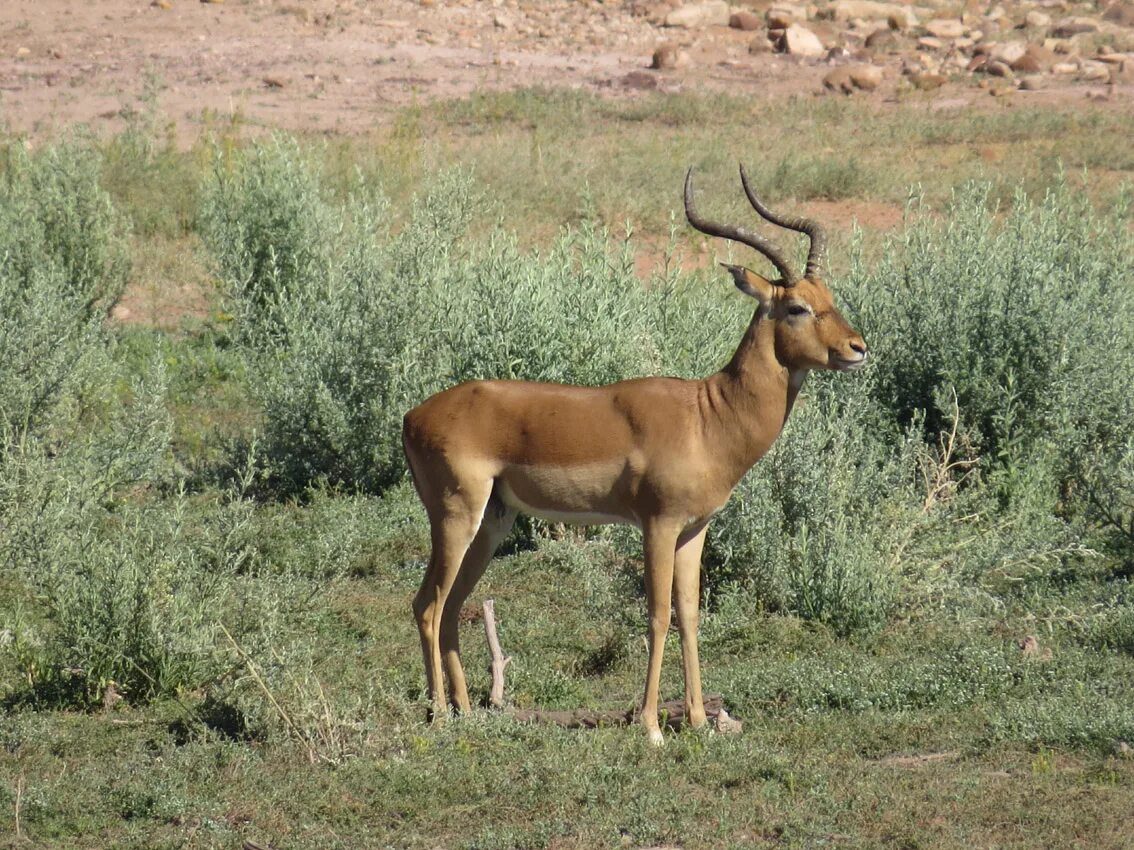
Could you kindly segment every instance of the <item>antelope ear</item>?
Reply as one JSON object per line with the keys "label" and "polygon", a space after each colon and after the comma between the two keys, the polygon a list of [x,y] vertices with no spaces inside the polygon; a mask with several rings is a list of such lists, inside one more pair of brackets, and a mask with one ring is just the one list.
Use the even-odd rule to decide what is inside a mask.
{"label": "antelope ear", "polygon": [[773,296],[773,284],[758,274],[742,266],[721,263],[730,272],[738,289],[745,294],[757,300],[761,305],[766,307],[771,303]]}

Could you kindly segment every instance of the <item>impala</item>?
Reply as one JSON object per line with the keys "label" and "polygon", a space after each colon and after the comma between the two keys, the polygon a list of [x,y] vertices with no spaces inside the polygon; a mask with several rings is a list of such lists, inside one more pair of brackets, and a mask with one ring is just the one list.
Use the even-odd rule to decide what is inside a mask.
{"label": "impala", "polygon": [[719,225],[701,217],[694,204],[691,168],[685,179],[684,202],[687,219],[698,231],[748,245],[769,260],[780,276],[772,281],[745,267],[725,264],[739,290],[756,301],[755,312],[732,358],[720,371],[700,381],[648,376],[596,388],[515,381],[471,381],[437,393],[405,415],[402,441],[412,477],[431,524],[431,558],[413,607],[419,631],[433,718],[446,712],[443,672],[448,677],[448,699],[463,713],[471,706],[459,654],[458,613],[520,511],[553,521],[583,524],[618,523],[637,525],[642,531],[649,626],[647,675],[640,719],[653,742],[662,743],[657,710],[663,649],[674,604],[681,641],[687,722],[696,727],[705,724],[697,646],[700,564],[707,526],[745,473],[766,453],[782,429],[807,373],[812,369],[854,370],[866,362],[866,344],[835,307],[831,292],[819,276],[825,245],[823,230],[812,220],[775,214],[753,193],[742,165],[741,182],[751,205],[767,222],[808,235],[810,245],[804,276],[795,274],[777,246],[744,227]]}

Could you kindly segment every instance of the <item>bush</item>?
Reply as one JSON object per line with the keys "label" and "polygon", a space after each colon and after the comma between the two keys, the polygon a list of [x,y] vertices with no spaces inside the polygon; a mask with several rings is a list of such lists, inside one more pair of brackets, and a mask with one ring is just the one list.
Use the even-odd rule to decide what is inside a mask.
{"label": "bush", "polygon": [[21,145],[9,145],[4,151],[0,181],[0,253],[8,286],[20,287],[21,281],[34,288],[37,276],[57,281],[87,313],[106,315],[121,294],[128,272],[125,222],[100,184],[102,163],[93,143],[76,139],[29,154]]}
{"label": "bush", "polygon": [[943,222],[924,212],[886,247],[883,261],[870,273],[857,261],[847,286],[876,355],[875,404],[902,428],[916,421],[930,443],[947,427],[947,400],[955,393],[970,436],[981,456],[984,481],[993,488],[1000,507],[1011,512],[1015,506],[1039,498],[1047,511],[1063,515],[1083,510],[1081,495],[1072,492],[1078,460],[1099,452],[1112,453],[1128,442],[1134,414],[1134,318],[1134,289],[1129,278],[1129,258],[1133,245],[1124,207],[1099,214],[1064,185],[1035,204],[1019,193],[1005,216],[989,204],[990,186],[973,184],[957,192]]}
{"label": "bush", "polygon": [[127,269],[123,223],[99,186],[100,161],[90,147],[75,142],[45,149],[33,156],[17,145],[7,148],[0,184],[0,360],[0,461],[7,450],[33,439],[63,439],[90,408],[99,406],[106,383],[108,341],[99,324],[122,291]]}
{"label": "bush", "polygon": [[814,376],[776,445],[745,479],[710,528],[705,583],[709,595],[741,591],[766,608],[829,624],[839,635],[877,628],[885,622],[896,599],[899,552],[917,515],[913,488],[916,446],[882,420],[870,399],[871,372],[853,378],[844,375]]}
{"label": "bush", "polygon": [[[300,151],[277,141],[248,153],[232,165],[232,173],[219,171],[204,215],[211,244],[240,323],[252,391],[264,409],[266,457],[285,492],[295,492],[319,481],[376,491],[396,482],[405,474],[400,442],[401,418],[407,410],[437,390],[465,380],[489,377],[600,384],[661,369],[666,348],[681,352],[683,345],[662,339],[650,322],[661,309],[661,295],[645,291],[634,276],[630,250],[611,251],[607,234],[590,227],[563,235],[546,257],[522,255],[511,237],[496,233],[476,252],[466,247],[462,237],[483,206],[466,175],[442,174],[414,203],[409,222],[395,238],[386,238],[385,206],[365,185],[337,212],[324,202],[317,176],[306,176]],[[289,210],[300,223],[285,229],[270,224],[273,215],[260,207]]]}

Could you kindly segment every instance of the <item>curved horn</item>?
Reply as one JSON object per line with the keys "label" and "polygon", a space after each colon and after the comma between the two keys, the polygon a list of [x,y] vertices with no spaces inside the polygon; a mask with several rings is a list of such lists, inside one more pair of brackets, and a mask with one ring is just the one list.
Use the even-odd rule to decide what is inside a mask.
{"label": "curved horn", "polygon": [[775,266],[781,277],[785,286],[792,286],[799,280],[798,276],[794,274],[780,251],[772,244],[757,234],[740,226],[726,226],[711,222],[701,217],[696,209],[693,197],[692,178],[693,167],[687,171],[684,189],[684,201],[686,217],[694,228],[708,235],[729,239],[749,246],[763,255]]}
{"label": "curved horn", "polygon": [[826,246],[826,234],[818,223],[808,218],[783,216],[768,209],[760,200],[750,186],[743,164],[740,164],[740,175],[744,190],[753,208],[766,220],[781,227],[806,234],[809,238],[810,245],[806,264],[805,277],[812,278],[817,274],[824,258]]}

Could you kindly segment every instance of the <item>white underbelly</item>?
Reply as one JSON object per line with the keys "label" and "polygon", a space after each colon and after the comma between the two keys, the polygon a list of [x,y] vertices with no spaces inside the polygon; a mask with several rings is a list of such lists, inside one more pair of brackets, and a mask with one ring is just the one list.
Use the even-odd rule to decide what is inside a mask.
{"label": "white underbelly", "polygon": [[589,499],[581,498],[579,493],[558,493],[553,496],[544,492],[540,504],[532,504],[518,496],[505,479],[497,479],[496,491],[501,500],[508,506],[525,514],[551,522],[579,525],[625,524],[638,525],[636,517],[608,511],[592,509],[584,505]]}

